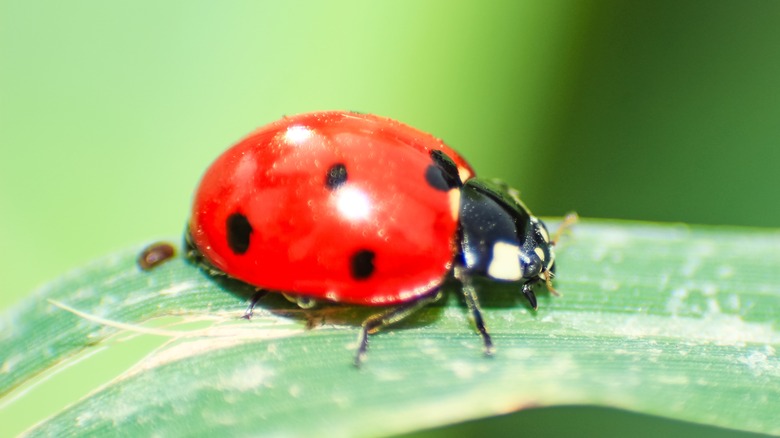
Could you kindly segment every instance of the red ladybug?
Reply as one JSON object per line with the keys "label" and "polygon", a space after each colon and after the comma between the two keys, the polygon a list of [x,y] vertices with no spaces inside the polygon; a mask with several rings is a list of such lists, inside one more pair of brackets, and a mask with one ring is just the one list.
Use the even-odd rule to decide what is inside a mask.
{"label": "red ladybug", "polygon": [[368,334],[399,320],[441,297],[440,286],[450,272],[462,282],[464,295],[484,342],[486,354],[492,353],[492,342],[483,322],[472,277],[517,282],[534,309],[537,303],[531,286],[543,280],[549,287],[554,265],[553,244],[544,225],[523,206],[512,188],[474,178],[474,171],[462,157],[437,138],[396,121],[374,115],[333,111],[294,115],[262,127],[223,153],[207,170],[195,194],[186,240],[188,256],[213,273],[222,273],[266,291],[280,291],[306,309],[319,300],[369,306],[392,306],[387,310],[370,317],[362,325],[355,363],[359,365],[367,348]]}

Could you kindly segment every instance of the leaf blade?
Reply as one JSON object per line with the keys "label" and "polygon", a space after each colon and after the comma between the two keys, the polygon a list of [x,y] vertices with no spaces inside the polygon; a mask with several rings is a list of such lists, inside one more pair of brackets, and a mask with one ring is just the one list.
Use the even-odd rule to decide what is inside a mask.
{"label": "leaf blade", "polygon": [[[780,274],[771,268],[780,262],[780,233],[775,231],[612,222],[584,222],[559,249],[559,276],[556,283],[564,298],[540,297],[540,310],[534,314],[507,285],[481,285],[486,319],[498,349],[495,358],[482,358],[480,342],[468,322],[466,311],[455,295],[442,305],[426,308],[417,319],[372,337],[369,360],[360,371],[349,366],[358,322],[366,312],[344,307],[330,309],[317,316],[329,323],[309,331],[303,329],[307,318],[272,299],[251,325],[251,334],[232,344],[221,338],[181,341],[152,355],[146,362],[33,430],[35,434],[105,432],[116,424],[126,424],[133,432],[165,431],[176,434],[214,430],[240,435],[250,433],[301,435],[328,429],[335,435],[385,435],[514,411],[523,407],[577,404],[602,405],[750,431],[780,434],[780,421],[775,416],[780,398],[778,310],[780,306]],[[111,296],[128,296],[128,303],[108,313],[105,304],[62,293],[44,293],[101,311],[120,321],[138,321],[160,314],[225,315],[216,325],[217,331],[236,330],[235,315],[240,314],[240,298],[213,287],[212,281],[179,260],[165,268],[178,274],[152,272],[155,281],[142,288],[144,273],[123,274],[134,286]],[[91,336],[94,343],[112,331],[69,318],[56,327],[76,324],[75,345]],[[129,252],[118,266],[132,258]]]}

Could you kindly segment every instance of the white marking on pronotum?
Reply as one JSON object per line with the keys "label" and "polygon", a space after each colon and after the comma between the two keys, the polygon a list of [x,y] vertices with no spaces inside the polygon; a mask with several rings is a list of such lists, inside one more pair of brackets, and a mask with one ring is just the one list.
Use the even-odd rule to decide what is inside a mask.
{"label": "white marking on pronotum", "polygon": [[545,260],[545,256],[544,252],[541,247],[537,247],[533,250],[543,263]]}
{"label": "white marking on pronotum", "polygon": [[467,168],[463,167],[458,167],[458,171],[459,177],[462,183],[464,183],[471,177],[471,173]]}
{"label": "white marking on pronotum", "polygon": [[460,204],[461,194],[460,189],[453,189],[448,192],[448,194],[450,207],[452,216],[455,221],[457,221],[459,216]]}
{"label": "white marking on pronotum", "polygon": [[[541,235],[545,243],[549,243],[550,241],[550,237],[547,231],[544,226],[540,226],[537,228]],[[532,220],[534,223],[538,223],[538,221],[536,218],[532,216]]]}
{"label": "white marking on pronotum", "polygon": [[510,243],[498,241],[494,245],[492,251],[492,257],[488,269],[488,274],[495,279],[513,281],[521,279],[522,275],[521,267],[519,262],[520,248],[516,245]]}

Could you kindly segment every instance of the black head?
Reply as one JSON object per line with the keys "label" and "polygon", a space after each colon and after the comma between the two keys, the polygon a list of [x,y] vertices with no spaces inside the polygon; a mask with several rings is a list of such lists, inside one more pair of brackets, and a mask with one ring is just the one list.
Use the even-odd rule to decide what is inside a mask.
{"label": "black head", "polygon": [[471,179],[466,182],[461,190],[461,200],[459,221],[461,249],[460,262],[466,275],[487,277],[496,280],[529,283],[547,279],[554,267],[554,254],[547,229],[544,224],[531,214],[519,199],[517,191],[500,182]]}

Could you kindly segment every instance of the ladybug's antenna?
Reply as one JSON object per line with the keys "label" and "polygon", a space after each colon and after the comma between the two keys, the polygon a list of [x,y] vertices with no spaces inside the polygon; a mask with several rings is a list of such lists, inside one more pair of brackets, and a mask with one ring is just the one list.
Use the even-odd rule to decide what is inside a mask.
{"label": "ladybug's antenna", "polygon": [[[567,231],[575,224],[579,221],[579,215],[575,212],[569,212],[565,217],[561,224],[559,226],[552,238],[551,243],[554,247],[557,243],[563,234],[563,233]],[[549,290],[549,279],[548,281],[548,288]]]}

